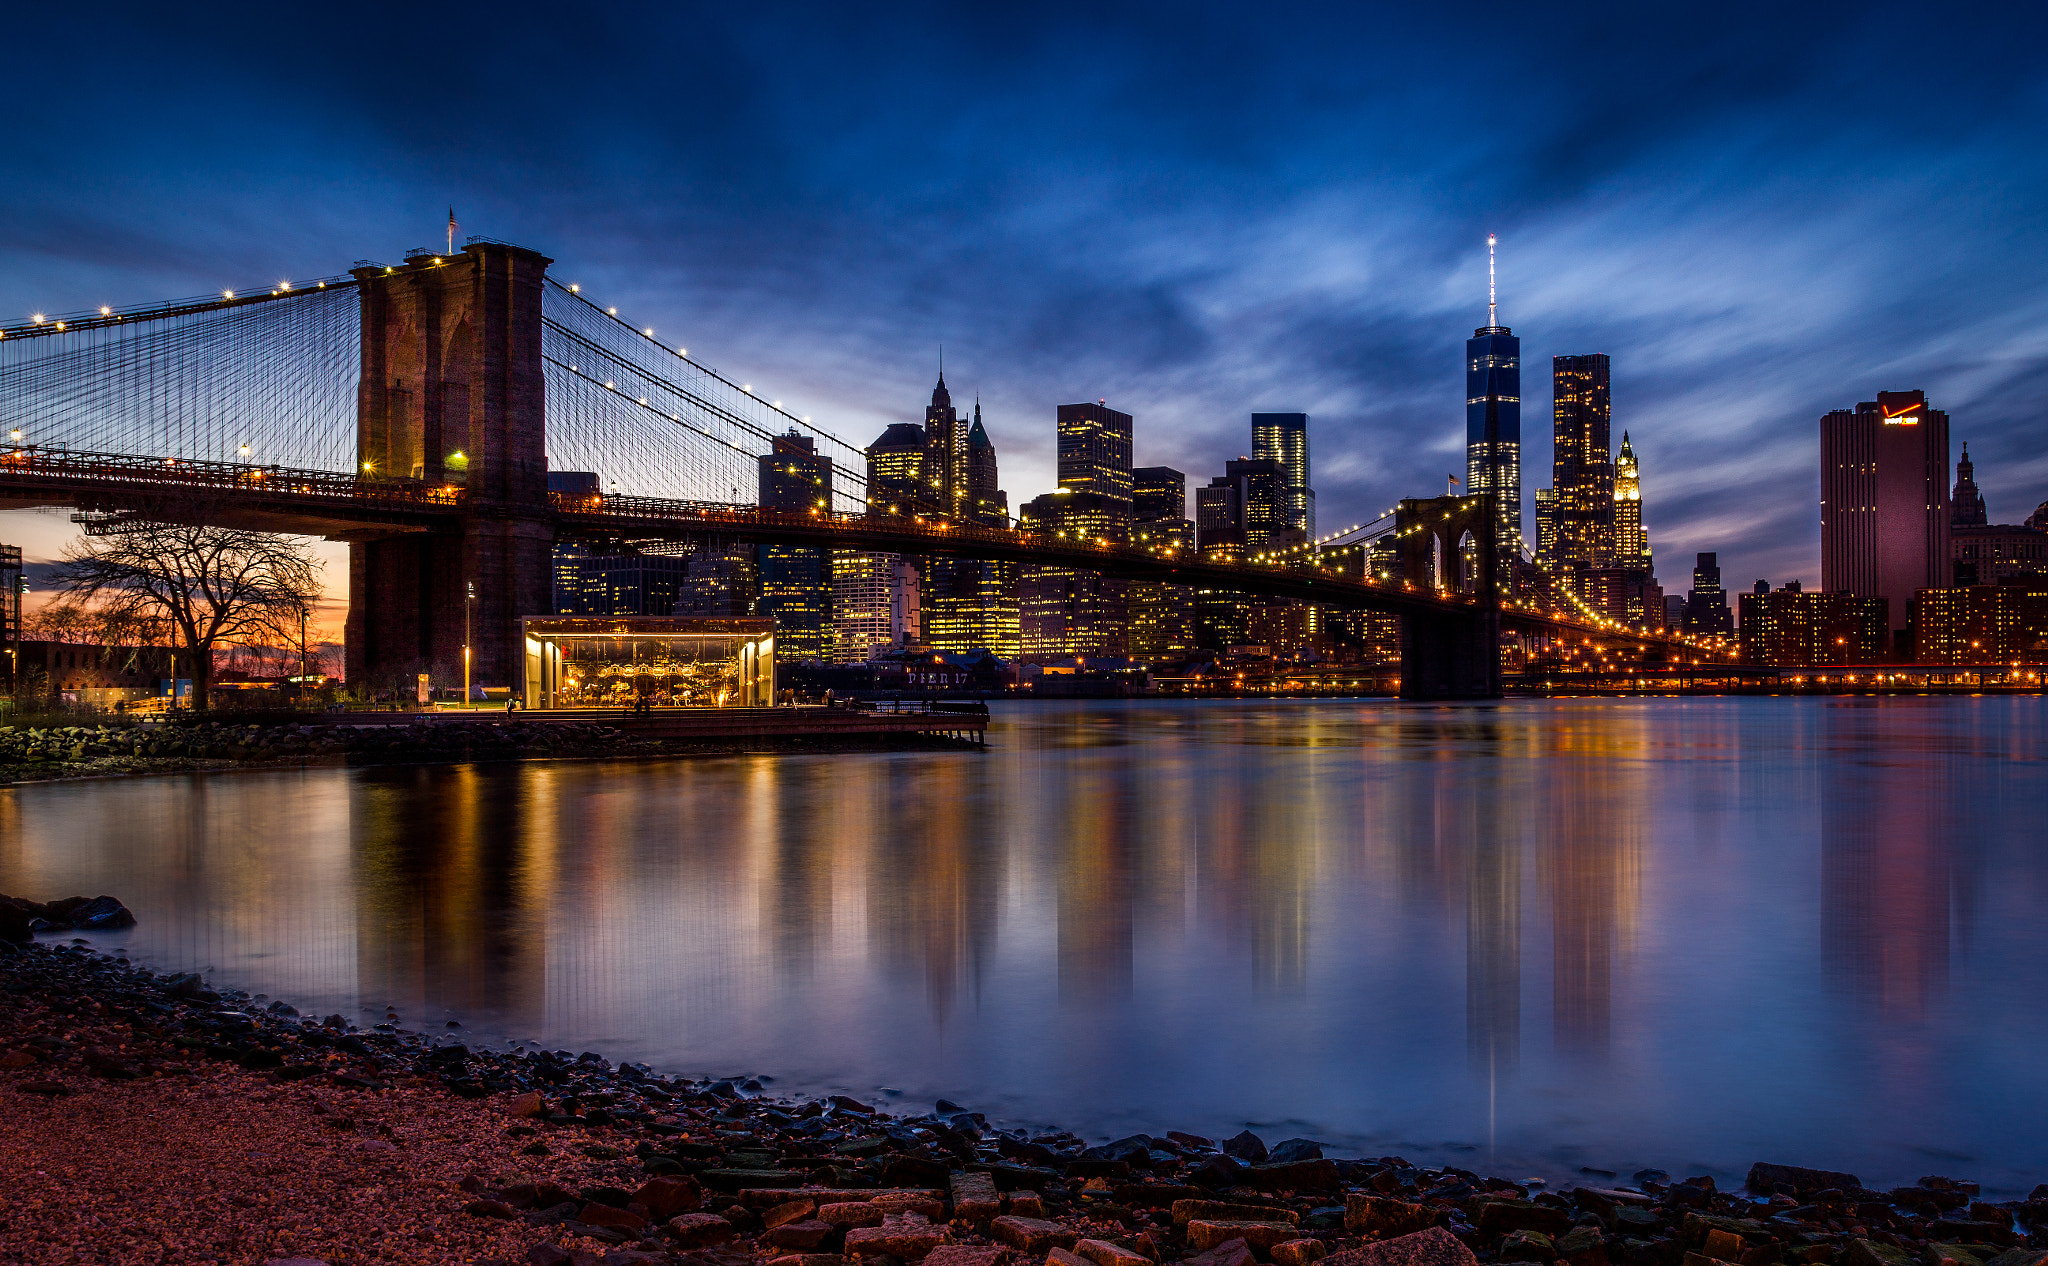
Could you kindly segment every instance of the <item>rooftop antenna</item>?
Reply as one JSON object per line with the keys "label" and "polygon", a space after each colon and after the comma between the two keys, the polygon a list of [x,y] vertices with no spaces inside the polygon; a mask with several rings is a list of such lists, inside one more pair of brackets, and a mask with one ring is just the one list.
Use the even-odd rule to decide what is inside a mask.
{"label": "rooftop antenna", "polygon": [[1497,237],[1490,233],[1488,238],[1489,256],[1489,327],[1498,327],[1497,314],[1496,272],[1495,263]]}

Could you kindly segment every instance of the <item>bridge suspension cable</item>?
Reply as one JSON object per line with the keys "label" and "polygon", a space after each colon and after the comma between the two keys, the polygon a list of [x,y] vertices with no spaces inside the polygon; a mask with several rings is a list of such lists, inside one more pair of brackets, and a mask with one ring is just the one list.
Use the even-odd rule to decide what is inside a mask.
{"label": "bridge suspension cable", "polygon": [[865,452],[691,357],[656,340],[651,329],[636,328],[583,296],[579,288],[550,280],[543,302],[543,352],[549,375],[549,460],[551,469],[594,471],[603,492],[750,504],[757,498],[758,458],[792,435],[809,441],[817,453],[832,460],[831,510],[860,511],[866,504]]}
{"label": "bridge suspension cable", "polygon": [[277,284],[254,292],[224,291],[220,296],[50,318],[0,331],[0,447],[151,455],[182,459],[345,472],[353,467],[359,311],[353,278]]}

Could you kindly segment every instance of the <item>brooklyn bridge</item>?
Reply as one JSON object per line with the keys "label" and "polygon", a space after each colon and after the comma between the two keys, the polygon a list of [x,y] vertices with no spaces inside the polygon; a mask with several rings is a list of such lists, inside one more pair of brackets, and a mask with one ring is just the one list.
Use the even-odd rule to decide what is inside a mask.
{"label": "brooklyn bridge", "polygon": [[[480,683],[518,680],[522,618],[552,611],[552,555],[557,543],[584,540],[654,543],[704,539],[1014,561],[1398,616],[1403,696],[1425,699],[1498,697],[1503,637],[1521,636],[1681,657],[1699,653],[1687,642],[1555,608],[1503,585],[1485,496],[1405,499],[1386,522],[1399,564],[1390,578],[1334,567],[1312,549],[1280,562],[1243,561],[903,513],[870,503],[858,460],[835,461],[827,503],[802,511],[743,504],[759,456],[793,429],[823,450],[858,459],[864,451],[726,376],[549,275],[552,259],[524,247],[474,237],[453,254],[409,253],[402,265],[360,262],[344,275],[144,306],[52,315],[0,329],[0,507],[69,506],[89,533],[135,520],[214,524],[324,537],[349,543],[347,674],[369,680],[419,667],[458,673],[466,640]],[[549,469],[601,472],[600,491],[549,491]]]}

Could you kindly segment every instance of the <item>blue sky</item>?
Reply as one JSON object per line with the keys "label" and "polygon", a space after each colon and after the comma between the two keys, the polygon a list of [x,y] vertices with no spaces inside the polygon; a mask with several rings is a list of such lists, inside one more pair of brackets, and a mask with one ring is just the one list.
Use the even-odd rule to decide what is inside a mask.
{"label": "blue sky", "polygon": [[[1138,462],[1177,465],[1198,484],[1248,448],[1251,411],[1309,411],[1322,526],[1342,526],[1462,473],[1462,342],[1485,317],[1485,234],[1501,235],[1501,319],[1524,339],[1525,490],[1549,483],[1549,356],[1600,351],[1613,357],[1616,436],[1629,429],[1643,464],[1647,521],[1667,588],[1683,590],[1694,550],[1719,550],[1729,585],[1817,577],[1817,418],[1882,390],[1924,387],[1970,447],[1995,520],[2019,521],[2047,496],[2048,289],[2043,288],[2043,25],[2038,7],[1620,8],[1096,5],[670,6],[184,10],[40,7],[14,19],[16,124],[0,154],[0,313],[71,310],[324,274],[439,240],[450,202],[463,229],[544,249],[562,276],[850,437],[920,416],[942,341],[956,400],[980,394],[1013,505],[1051,486],[1054,406],[1100,396],[1136,415]],[[46,553],[69,528],[62,516],[0,515],[0,531]]]}

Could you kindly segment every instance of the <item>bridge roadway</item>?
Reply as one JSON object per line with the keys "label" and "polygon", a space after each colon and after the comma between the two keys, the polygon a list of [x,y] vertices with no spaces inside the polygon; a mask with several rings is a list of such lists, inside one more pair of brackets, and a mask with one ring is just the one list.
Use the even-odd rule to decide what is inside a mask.
{"label": "bridge roadway", "polygon": [[[1133,580],[1148,580],[1404,616],[1474,615],[1476,598],[1397,582],[1381,582],[1306,568],[1210,562],[1196,556],[1018,530],[954,524],[911,516],[871,516],[784,510],[629,496],[584,496],[554,493],[546,511],[560,537],[678,540],[709,535],[762,544],[980,558],[1090,571]],[[357,541],[392,535],[456,530],[465,515],[530,516],[529,507],[495,507],[457,486],[359,478],[334,472],[26,447],[0,452],[0,508],[66,505],[97,515],[208,524]],[[1501,624],[1522,631],[1648,648],[1694,649],[1675,639],[1572,619],[1512,600],[1499,609]]]}

